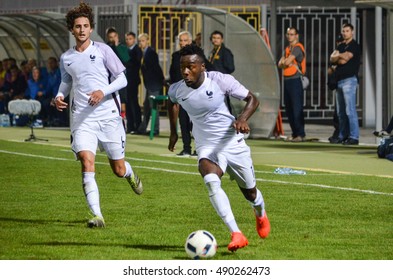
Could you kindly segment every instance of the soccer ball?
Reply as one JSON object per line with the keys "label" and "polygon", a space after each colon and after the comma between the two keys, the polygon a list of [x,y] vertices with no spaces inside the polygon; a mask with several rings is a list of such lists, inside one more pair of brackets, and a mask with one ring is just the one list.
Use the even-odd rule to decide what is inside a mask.
{"label": "soccer ball", "polygon": [[187,238],[185,245],[185,250],[187,254],[191,259],[210,258],[214,256],[217,250],[217,243],[215,237],[209,232],[205,230],[198,230],[191,233]]}

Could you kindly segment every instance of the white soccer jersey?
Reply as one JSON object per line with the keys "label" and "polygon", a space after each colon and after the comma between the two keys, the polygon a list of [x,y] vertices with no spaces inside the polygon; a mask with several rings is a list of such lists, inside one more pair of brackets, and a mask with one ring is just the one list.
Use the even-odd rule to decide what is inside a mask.
{"label": "white soccer jersey", "polygon": [[194,89],[187,86],[183,80],[171,85],[168,94],[171,101],[179,104],[186,110],[193,124],[193,135],[195,139],[195,143],[197,148],[201,146],[221,146],[233,139],[244,138],[242,133],[237,134],[232,124],[236,120],[230,113],[225,102],[225,96],[229,95],[242,101],[248,94],[249,90],[242,85],[232,76],[227,74],[223,74],[219,72],[212,71],[210,72],[205,72],[205,80],[198,89]]}
{"label": "white soccer jersey", "polygon": [[[71,108],[73,116],[73,125],[75,126],[84,121],[95,121],[99,120],[115,118],[119,116],[120,109],[118,106],[120,103],[119,97],[117,93],[114,95],[106,93],[103,99],[97,105],[93,106],[88,104],[89,94],[96,90],[102,90],[109,85],[110,81],[123,72],[125,68],[117,56],[109,46],[103,43],[91,41],[89,47],[81,53],[72,48],[67,51],[61,56],[60,63],[60,68],[62,76],[62,83],[66,83],[69,89],[73,86],[74,94],[73,99],[71,102]],[[59,92],[59,94],[68,95],[68,92]]]}

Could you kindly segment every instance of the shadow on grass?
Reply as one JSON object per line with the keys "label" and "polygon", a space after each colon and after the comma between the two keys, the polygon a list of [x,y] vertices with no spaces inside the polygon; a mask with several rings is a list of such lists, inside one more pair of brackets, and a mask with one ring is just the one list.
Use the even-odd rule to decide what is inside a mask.
{"label": "shadow on grass", "polygon": [[65,221],[58,219],[44,220],[46,219],[30,219],[16,218],[0,217],[0,221],[9,222],[23,223],[36,224],[53,224],[57,223],[64,224],[68,226],[73,226],[85,223],[87,222],[81,220],[69,221]]}
{"label": "shadow on grass", "polygon": [[81,242],[71,242],[55,241],[52,241],[48,242],[44,242],[30,243],[31,245],[46,246],[85,246],[108,247],[123,247],[129,249],[136,249],[152,251],[184,251],[184,246],[176,245],[166,245],[158,244],[160,245],[148,244],[125,244],[107,243],[103,243]]}
{"label": "shadow on grass", "polygon": [[49,242],[44,242],[30,243],[30,245],[37,246],[47,246],[54,247],[58,246],[62,247],[65,246],[96,247],[102,247],[100,248],[109,247],[107,248],[119,247],[127,249],[136,249],[150,251],[160,251],[175,252],[176,256],[170,259],[175,259],[182,260],[187,259],[187,257],[184,250],[184,246],[178,245],[173,245],[151,244],[130,244],[108,243],[104,243],[82,242],[72,242],[54,241]]}

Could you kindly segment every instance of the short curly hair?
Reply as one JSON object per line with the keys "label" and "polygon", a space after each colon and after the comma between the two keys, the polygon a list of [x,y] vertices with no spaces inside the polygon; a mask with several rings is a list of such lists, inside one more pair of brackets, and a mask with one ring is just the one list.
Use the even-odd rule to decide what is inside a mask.
{"label": "short curly hair", "polygon": [[185,46],[179,50],[180,56],[195,55],[197,55],[200,59],[201,62],[204,62],[204,59],[205,57],[203,49],[199,47],[195,44],[191,44]]}
{"label": "short curly hair", "polygon": [[80,17],[84,17],[88,18],[91,28],[94,28],[94,14],[92,9],[89,4],[82,2],[78,5],[80,6],[75,7],[69,11],[66,15],[66,21],[68,30],[72,30],[74,26],[75,19],[79,18]]}

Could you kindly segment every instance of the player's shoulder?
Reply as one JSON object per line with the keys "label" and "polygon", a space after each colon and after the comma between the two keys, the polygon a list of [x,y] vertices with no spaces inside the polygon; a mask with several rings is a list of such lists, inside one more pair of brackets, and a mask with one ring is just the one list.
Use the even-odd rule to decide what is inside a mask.
{"label": "player's shoulder", "polygon": [[112,48],[105,43],[96,41],[92,41],[92,46],[98,48],[106,49],[110,49]]}
{"label": "player's shoulder", "polygon": [[61,59],[63,56],[63,58],[68,56],[74,53],[75,53],[75,47],[72,47],[70,48],[64,52],[61,56]]}
{"label": "player's shoulder", "polygon": [[206,78],[211,80],[221,85],[223,84],[223,85],[227,84],[228,86],[235,78],[230,74],[226,74],[216,71],[208,71],[210,72],[206,72]]}
{"label": "player's shoulder", "polygon": [[74,58],[75,49],[73,48],[71,48],[67,50],[60,56],[60,64],[61,64],[65,61],[73,60]]}
{"label": "player's shoulder", "polygon": [[229,75],[218,71],[210,71],[206,72],[206,78],[213,80],[222,79],[227,75]]}
{"label": "player's shoulder", "polygon": [[92,42],[92,46],[94,49],[98,49],[101,53],[114,53],[113,49],[108,45],[106,43],[94,41]]}
{"label": "player's shoulder", "polygon": [[168,92],[168,94],[175,94],[184,83],[184,81],[182,80],[179,81],[170,85]]}

